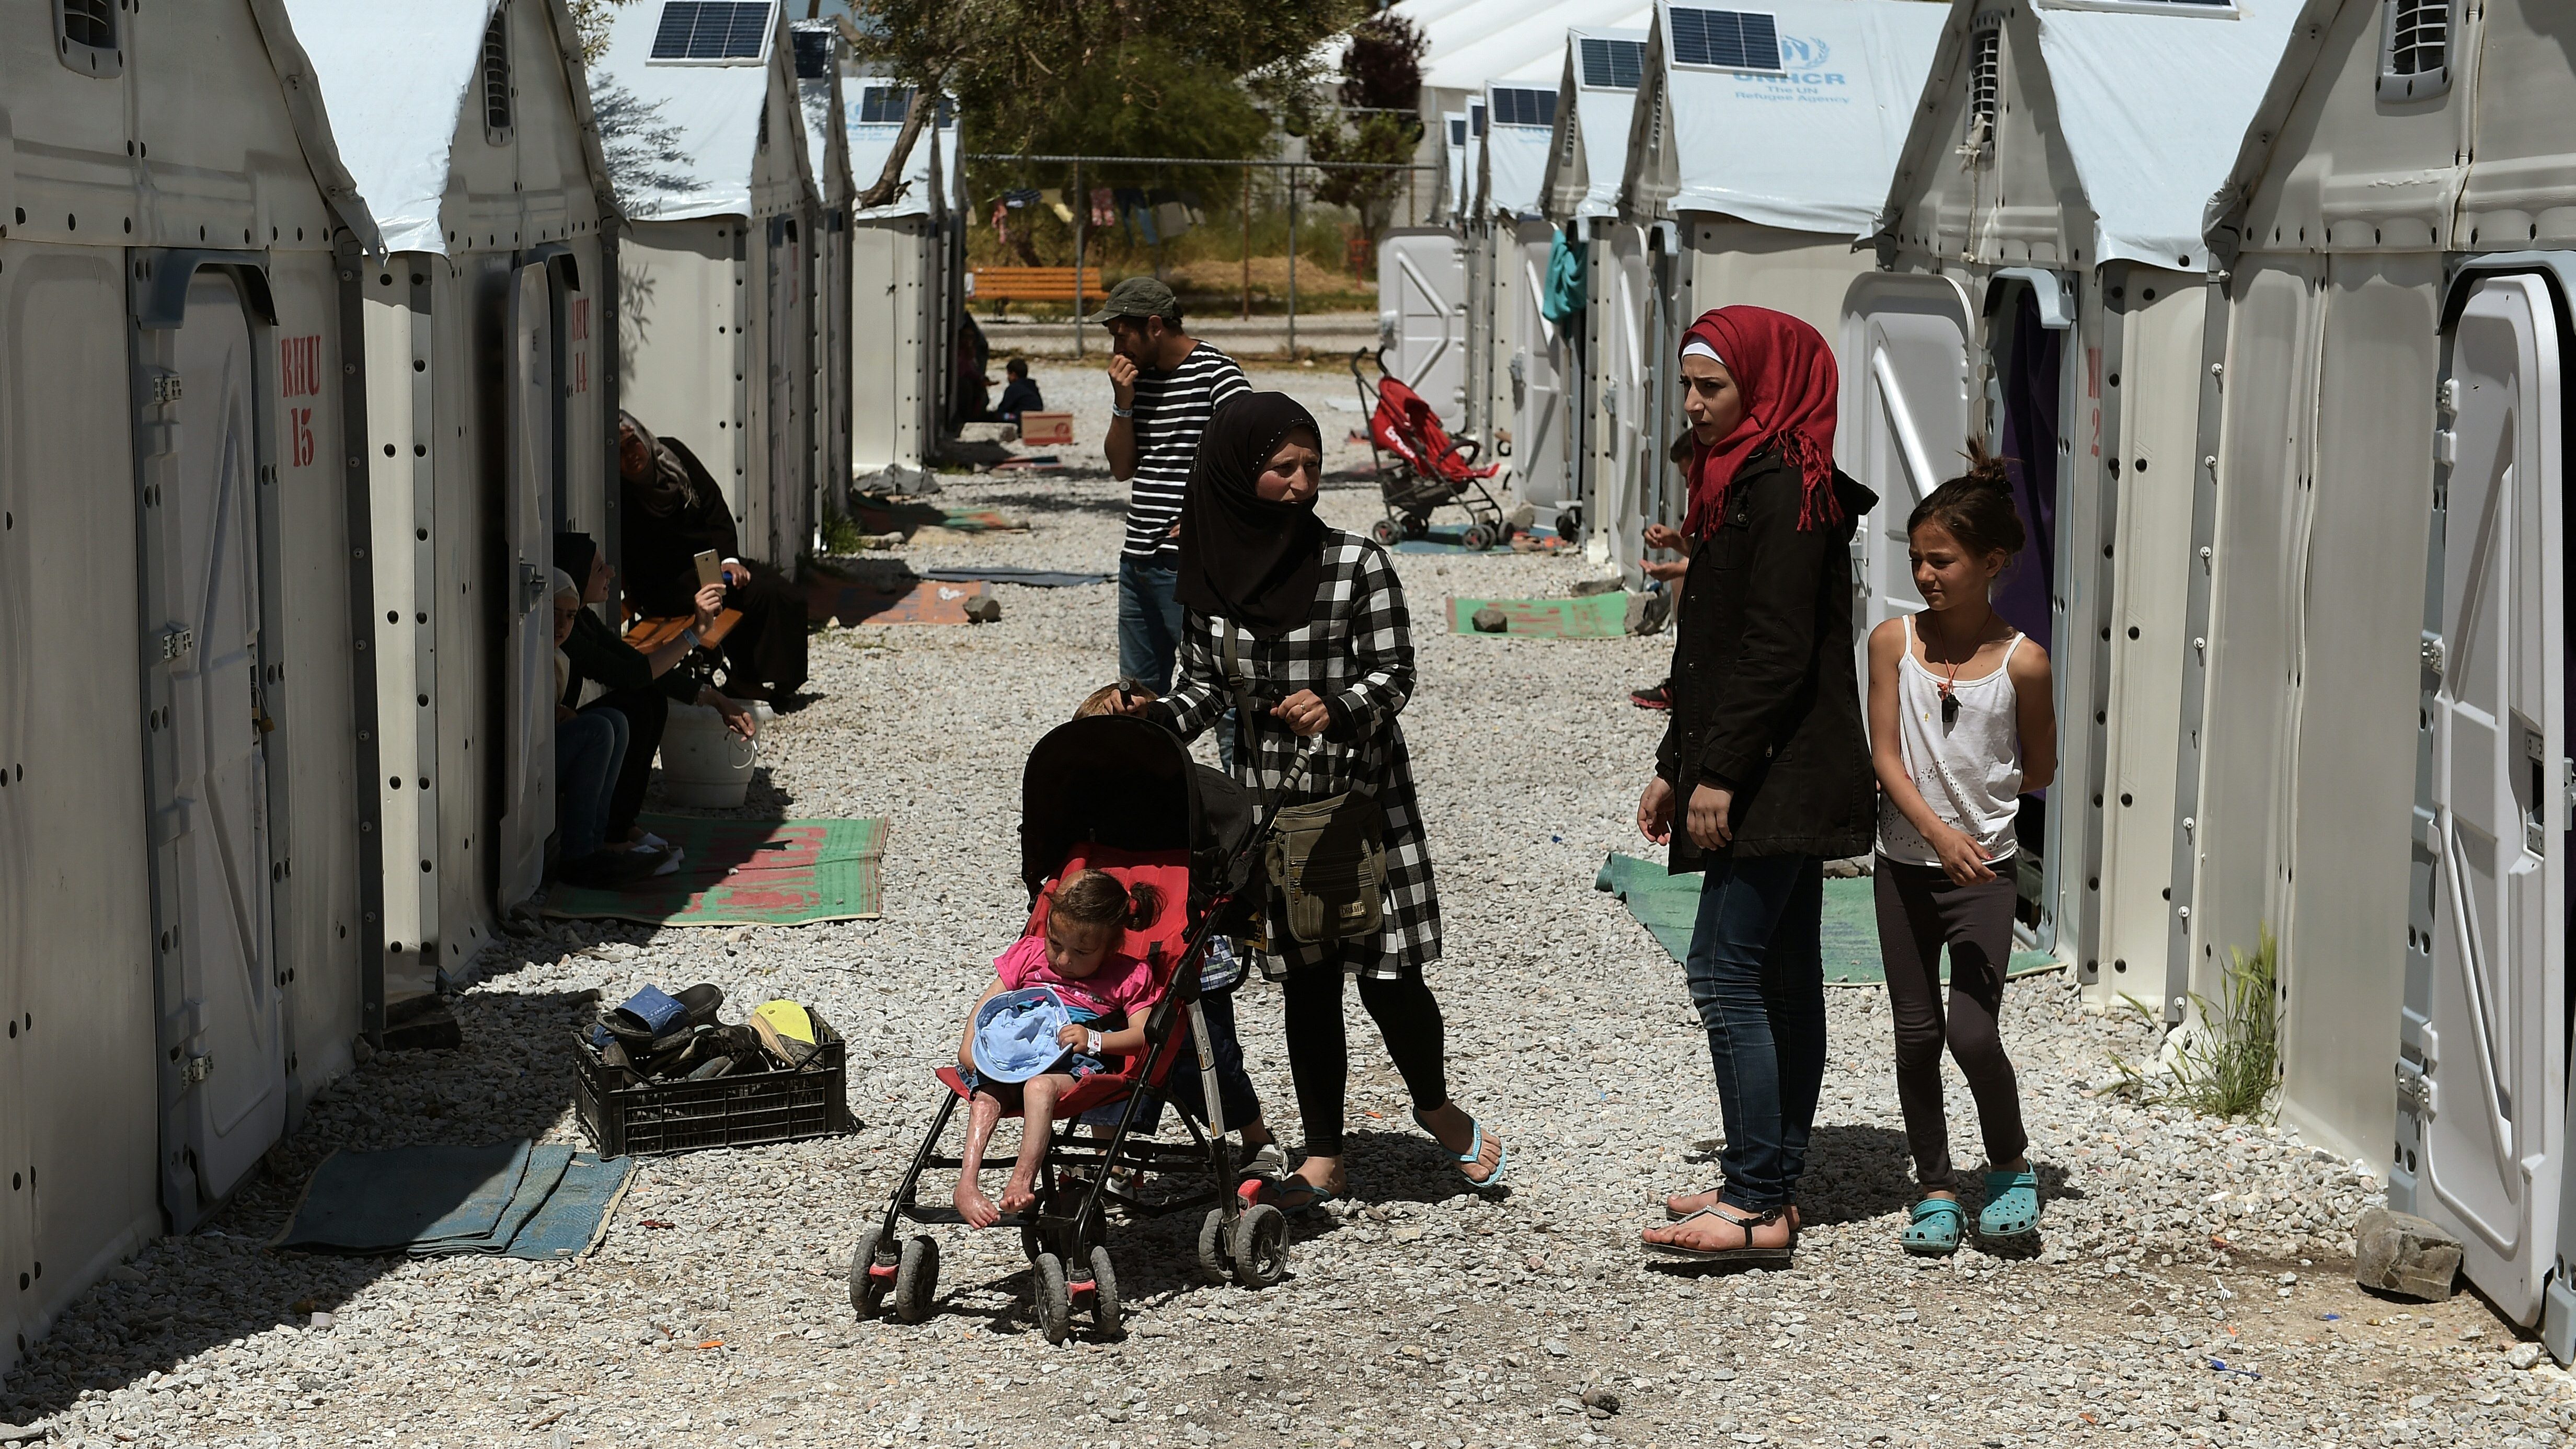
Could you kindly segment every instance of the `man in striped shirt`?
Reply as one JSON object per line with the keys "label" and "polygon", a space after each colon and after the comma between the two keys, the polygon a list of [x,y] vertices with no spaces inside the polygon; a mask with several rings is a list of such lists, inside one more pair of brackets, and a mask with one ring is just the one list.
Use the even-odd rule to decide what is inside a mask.
{"label": "man in striped shirt", "polygon": [[1133,481],[1119,574],[1119,666],[1122,677],[1138,681],[1158,695],[1169,692],[1182,630],[1182,609],[1175,599],[1178,519],[1200,439],[1215,406],[1252,389],[1239,367],[1225,355],[1185,334],[1178,300],[1169,287],[1152,277],[1132,277],[1115,286],[1102,309],[1085,320],[1105,324],[1112,336],[1113,417],[1103,444],[1115,478]]}

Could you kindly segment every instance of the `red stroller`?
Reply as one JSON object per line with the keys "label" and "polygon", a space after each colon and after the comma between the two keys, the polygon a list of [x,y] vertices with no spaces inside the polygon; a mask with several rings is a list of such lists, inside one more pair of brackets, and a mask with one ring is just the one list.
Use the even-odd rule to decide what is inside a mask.
{"label": "red stroller", "polygon": [[[1208,1278],[1256,1289],[1276,1283],[1286,1270],[1287,1222],[1277,1206],[1251,1201],[1257,1184],[1234,1171],[1199,999],[1201,956],[1211,934],[1241,930],[1259,901],[1251,890],[1253,813],[1232,782],[1197,769],[1179,738],[1157,724],[1120,716],[1096,716],[1061,725],[1038,742],[1023,772],[1022,872],[1034,906],[1027,932],[1044,930],[1046,884],[1081,868],[1103,869],[1126,883],[1151,882],[1169,904],[1145,929],[1125,933],[1117,948],[1149,963],[1160,995],[1147,1015],[1145,1051],[1118,1071],[1088,1076],[1057,1101],[1054,1117],[1064,1123],[1103,1107],[1125,1106],[1107,1140],[1056,1133],[1039,1167],[1034,1209],[1001,1216],[996,1228],[1017,1227],[1034,1271],[1039,1325],[1052,1343],[1069,1337],[1076,1306],[1086,1306],[1103,1334],[1117,1331],[1122,1311],[1105,1233],[1105,1207],[1114,1201],[1136,1218],[1202,1211],[1197,1257]],[[880,1217],[860,1238],[849,1267],[850,1300],[862,1318],[875,1314],[890,1295],[897,1318],[917,1323],[930,1312],[938,1273],[938,1243],[926,1233],[900,1239],[900,1220],[950,1225],[962,1221],[953,1206],[915,1201],[925,1169],[964,1170],[960,1158],[938,1154],[945,1130],[968,1093],[951,1064],[935,1073],[943,1088],[934,1121]],[[1194,1042],[1208,1124],[1181,1113],[1190,1143],[1165,1143],[1130,1137],[1143,1087],[1158,1088]],[[1113,1186],[1112,1168],[1205,1177],[1195,1191],[1149,1202]]]}
{"label": "red stroller", "polygon": [[[1363,410],[1369,413],[1369,437],[1386,515],[1369,529],[1372,538],[1386,546],[1428,535],[1434,509],[1455,504],[1469,513],[1469,523],[1459,539],[1464,547],[1481,552],[1509,537],[1501,508],[1485,485],[1503,469],[1503,464],[1474,465],[1481,450],[1476,440],[1452,440],[1426,401],[1384,368],[1383,349],[1355,351],[1350,363]],[[1363,359],[1373,360],[1381,374],[1373,389],[1360,370]]]}

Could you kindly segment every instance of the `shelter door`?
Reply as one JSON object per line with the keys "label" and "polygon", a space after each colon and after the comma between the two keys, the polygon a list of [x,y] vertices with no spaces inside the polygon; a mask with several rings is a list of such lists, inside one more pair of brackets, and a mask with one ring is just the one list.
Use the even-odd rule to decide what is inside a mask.
{"label": "shelter door", "polygon": [[2518,1322],[2533,1321],[2554,1256],[2566,1094],[2565,897],[2568,813],[2560,321],[2549,285],[2538,275],[2507,275],[2477,283],[2455,328],[2445,394],[2457,411],[2447,447],[2453,457],[2439,554],[2439,681],[2431,699],[2433,919],[2427,1018],[2419,1029],[2425,1095],[2421,1211],[2459,1233],[2469,1276]]}
{"label": "shelter door", "polygon": [[1599,443],[1597,516],[1589,525],[1632,588],[1642,586],[1643,531],[1647,521],[1646,479],[1660,458],[1646,432],[1652,369],[1651,349],[1655,322],[1644,233],[1632,226],[1614,230],[1606,250],[1607,264],[1600,288],[1606,310],[1595,332],[1604,342],[1597,366],[1603,427]]}
{"label": "shelter door", "polygon": [[1516,418],[1513,434],[1513,455],[1520,500],[1547,508],[1570,502],[1565,451],[1566,414],[1562,370],[1566,345],[1561,327],[1548,321],[1539,309],[1545,293],[1545,279],[1555,233],[1551,224],[1523,223],[1513,263],[1519,268],[1516,347],[1512,362],[1512,389]]}
{"label": "shelter door", "polygon": [[145,416],[174,427],[155,505],[146,510],[146,599],[147,656],[166,660],[168,748],[154,795],[159,839],[169,840],[165,902],[176,967],[164,1005],[177,1051],[179,1153],[193,1166],[198,1202],[171,1204],[183,1222],[234,1188],[283,1132],[286,1098],[279,979],[273,958],[266,735],[270,725],[259,683],[262,659],[256,413],[259,390],[252,333],[234,280],[206,270],[193,281],[172,353],[173,374],[155,374]]}
{"label": "shelter door", "polygon": [[1947,277],[1876,274],[1857,279],[1846,295],[1843,316],[1841,427],[1836,438],[1843,468],[1878,495],[1879,502],[1854,539],[1860,586],[1856,639],[1887,618],[1921,609],[1921,599],[1913,584],[1905,525],[1915,505],[1942,481],[1963,469],[1966,441],[1976,428],[1975,312],[1963,288]]}
{"label": "shelter door", "polygon": [[779,216],[770,220],[767,233],[765,341],[770,428],[767,440],[770,484],[765,543],[769,560],[791,570],[805,543],[803,524],[806,513],[804,460],[808,451],[800,384],[805,372],[802,355],[809,336],[801,307],[802,251],[796,222]]}
{"label": "shelter door", "polygon": [[497,903],[503,909],[530,898],[542,883],[545,843],[554,830],[553,714],[553,616],[548,584],[558,483],[557,467],[553,301],[547,266],[537,263],[517,269],[510,304],[512,373],[506,411],[509,435],[506,600],[504,775]]}
{"label": "shelter door", "polygon": [[1391,232],[1379,247],[1381,328],[1392,333],[1393,345],[1386,358],[1388,369],[1424,398],[1449,426],[1463,422],[1466,382],[1466,267],[1458,236],[1445,230],[1410,229]]}

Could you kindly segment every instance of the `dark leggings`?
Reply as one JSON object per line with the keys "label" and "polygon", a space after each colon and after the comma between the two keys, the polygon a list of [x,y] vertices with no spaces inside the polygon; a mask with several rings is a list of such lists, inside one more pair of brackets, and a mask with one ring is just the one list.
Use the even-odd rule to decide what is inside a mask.
{"label": "dark leggings", "polygon": [[612,843],[623,841],[635,825],[645,800],[658,745],[666,727],[669,699],[656,682],[643,687],[606,694],[581,709],[584,714],[611,709],[624,715],[628,722],[627,746],[608,798],[604,824],[604,839]]}
{"label": "dark leggings", "polygon": [[[1282,985],[1284,1024],[1289,1063],[1305,1131],[1305,1150],[1311,1155],[1336,1158],[1343,1154],[1348,1066],[1342,989],[1347,973],[1337,962],[1291,970]],[[1446,1105],[1444,1027],[1437,1002],[1417,972],[1395,978],[1359,977],[1360,1001],[1378,1027],[1391,1060],[1404,1080],[1417,1112]]]}
{"label": "dark leggings", "polygon": [[[1874,879],[1880,941],[1893,1022],[1900,1104],[1921,1190],[1956,1191],[1956,1178],[1949,1145],[1939,1060],[1945,1042],[1971,1087],[1990,1168],[2022,1157],[2027,1145],[2013,1068],[1999,1037],[1998,1017],[2011,948],[2015,890],[2011,862],[2000,862],[1995,879],[1978,885],[1956,886],[1943,869],[1895,862],[1881,855],[1875,862]],[[1943,945],[1949,946],[1951,987],[1945,1012],[1938,975]]]}

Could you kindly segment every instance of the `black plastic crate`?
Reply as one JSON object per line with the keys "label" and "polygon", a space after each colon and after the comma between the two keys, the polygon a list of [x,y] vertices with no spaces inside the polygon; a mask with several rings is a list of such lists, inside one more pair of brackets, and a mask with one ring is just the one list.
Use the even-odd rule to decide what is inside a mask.
{"label": "black plastic crate", "polygon": [[662,1155],[705,1149],[776,1143],[846,1133],[852,1126],[846,1095],[846,1043],[819,1015],[810,1011],[818,1048],[801,1067],[695,1081],[637,1081],[632,1073],[605,1066],[577,1032],[575,1110],[603,1156]]}

